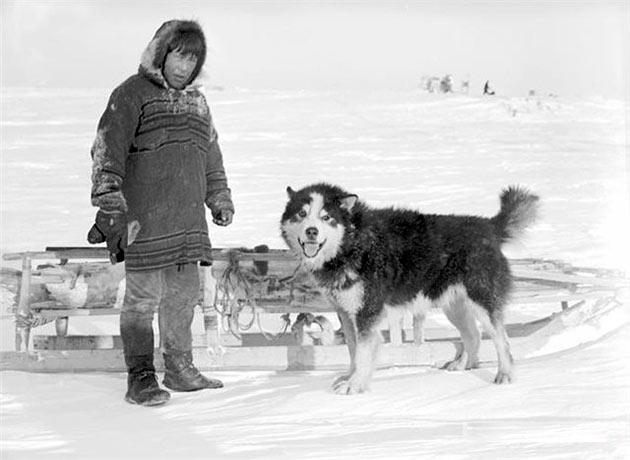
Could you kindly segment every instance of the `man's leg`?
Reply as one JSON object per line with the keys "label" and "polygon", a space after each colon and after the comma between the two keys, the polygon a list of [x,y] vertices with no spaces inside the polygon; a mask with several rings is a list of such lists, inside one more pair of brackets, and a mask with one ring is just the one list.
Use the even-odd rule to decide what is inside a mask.
{"label": "man's leg", "polygon": [[192,362],[192,333],[191,328],[194,315],[194,308],[200,301],[202,296],[200,282],[198,264],[186,264],[169,267],[164,270],[164,294],[159,306],[159,323],[161,342],[166,371],[163,383],[168,388],[175,391],[192,391],[210,388],[219,388],[223,386],[221,381],[203,376]]}
{"label": "man's leg", "polygon": [[128,376],[128,388],[125,398],[126,402],[147,406],[157,405],[166,403],[170,398],[170,394],[159,387],[155,376],[154,357],[154,336],[152,326],[154,308],[158,304],[161,293],[161,274],[159,270],[150,271],[127,271],[126,276],[126,289],[120,319],[120,330]]}

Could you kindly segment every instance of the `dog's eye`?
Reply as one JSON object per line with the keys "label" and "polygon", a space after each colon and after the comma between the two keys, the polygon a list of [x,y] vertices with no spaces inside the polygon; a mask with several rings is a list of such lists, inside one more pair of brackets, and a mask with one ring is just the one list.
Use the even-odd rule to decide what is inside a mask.
{"label": "dog's eye", "polygon": [[305,218],[307,216],[307,212],[305,210],[301,210],[298,212],[298,216],[301,218]]}
{"label": "dog's eye", "polygon": [[330,220],[332,218],[328,215],[324,215],[323,217],[322,215],[322,220],[325,221],[325,222]]}

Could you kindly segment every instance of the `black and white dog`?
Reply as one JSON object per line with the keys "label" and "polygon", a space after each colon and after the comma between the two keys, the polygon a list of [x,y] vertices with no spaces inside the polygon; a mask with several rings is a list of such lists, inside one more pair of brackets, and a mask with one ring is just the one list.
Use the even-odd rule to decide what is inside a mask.
{"label": "black and white dog", "polygon": [[414,314],[424,315],[430,307],[441,307],[448,318],[460,332],[464,347],[445,368],[449,370],[471,369],[477,366],[480,341],[479,322],[495,343],[498,356],[498,371],[494,383],[509,383],[513,378],[513,365],[503,321],[503,310],[508,300],[512,283],[509,265],[501,250],[502,244],[519,236],[527,226],[535,220],[538,209],[538,197],[519,187],[510,187],[504,190],[500,198],[501,206],[499,213],[492,218],[458,215],[436,215],[395,208],[374,209],[367,206],[354,195],[333,184],[319,183],[297,190],[287,189],[289,199],[281,220],[281,234],[291,250],[299,256],[304,267],[311,271],[320,287],[338,310],[351,358],[350,373],[337,379],[333,385],[334,391],[341,394],[354,394],[367,390],[374,369],[376,352],[380,339],[377,327],[385,312],[385,306],[411,308]]}

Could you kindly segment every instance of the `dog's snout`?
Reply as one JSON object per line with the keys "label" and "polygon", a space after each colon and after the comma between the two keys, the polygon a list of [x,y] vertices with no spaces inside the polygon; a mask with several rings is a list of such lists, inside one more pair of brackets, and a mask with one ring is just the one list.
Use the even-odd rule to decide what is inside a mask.
{"label": "dog's snout", "polygon": [[305,231],[307,238],[311,239],[313,240],[317,238],[318,234],[319,233],[317,228],[315,227],[310,227],[305,230]]}

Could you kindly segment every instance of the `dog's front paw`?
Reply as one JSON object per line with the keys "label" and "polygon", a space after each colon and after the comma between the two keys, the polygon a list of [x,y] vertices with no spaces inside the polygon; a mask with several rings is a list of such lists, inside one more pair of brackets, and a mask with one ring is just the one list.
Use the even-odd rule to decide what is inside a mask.
{"label": "dog's front paw", "polygon": [[512,383],[514,380],[514,378],[511,372],[505,372],[499,371],[496,376],[494,382],[495,384],[499,384],[499,385]]}
{"label": "dog's front paw", "polygon": [[466,359],[458,358],[451,361],[446,362],[441,368],[441,369],[449,371],[461,371],[466,370]]}
{"label": "dog's front paw", "polygon": [[368,389],[367,384],[364,380],[359,378],[355,375],[350,376],[343,376],[335,380],[332,388],[334,393],[342,395],[352,395],[362,393]]}
{"label": "dog's front paw", "polygon": [[454,359],[445,363],[442,367],[443,370],[452,371],[461,371],[473,369],[479,367],[479,363],[476,355],[468,354],[464,349],[459,350]]}
{"label": "dog's front paw", "polygon": [[344,374],[338,377],[334,380],[332,385],[333,389],[339,385],[342,384],[350,379],[351,375],[352,374]]}

